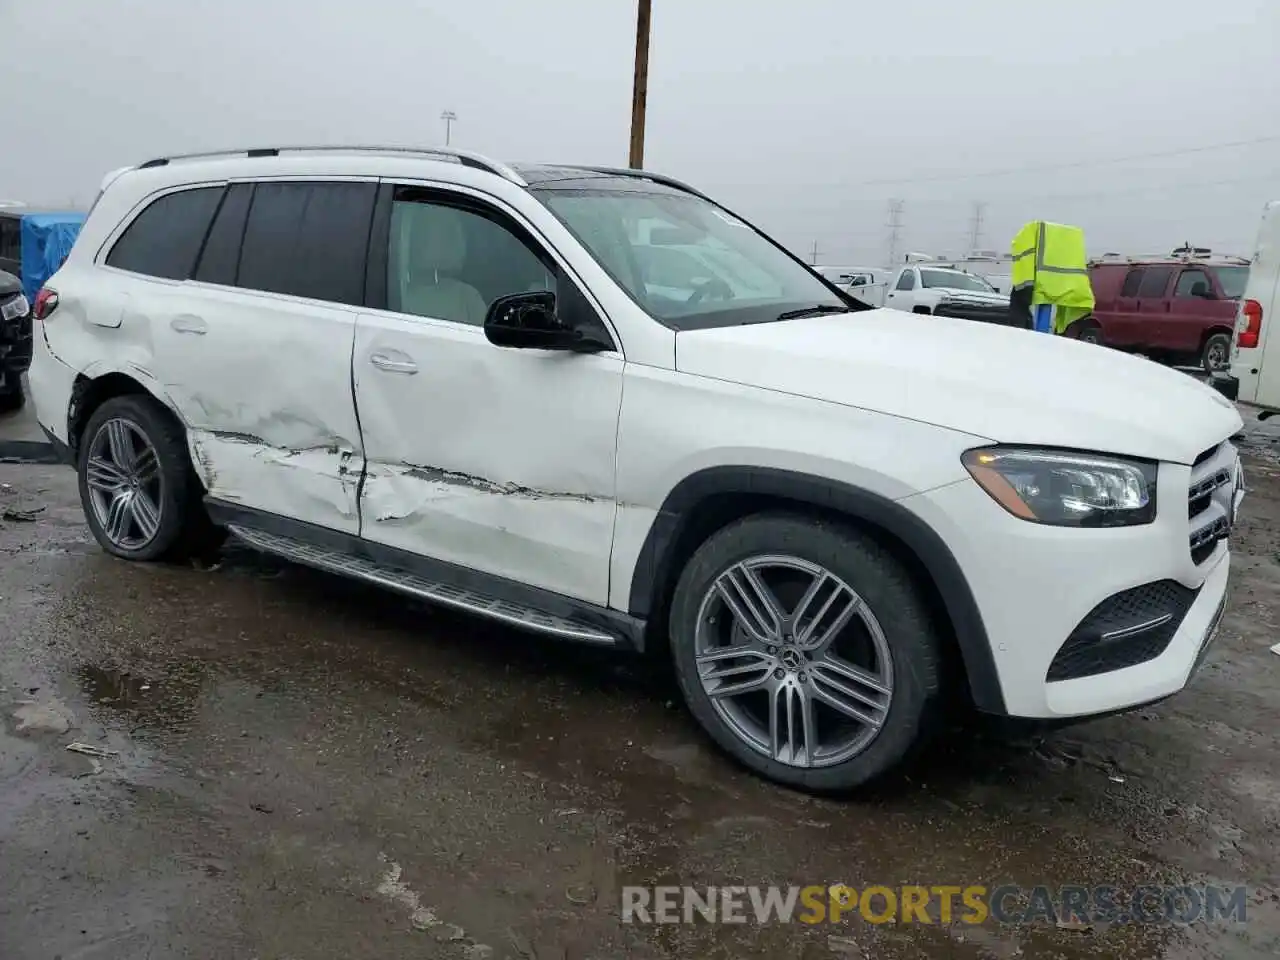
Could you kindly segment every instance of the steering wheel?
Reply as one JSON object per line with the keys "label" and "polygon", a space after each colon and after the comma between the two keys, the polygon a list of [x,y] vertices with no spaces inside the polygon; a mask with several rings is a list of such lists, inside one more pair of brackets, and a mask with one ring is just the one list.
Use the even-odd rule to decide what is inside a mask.
{"label": "steering wheel", "polygon": [[733,288],[725,281],[717,277],[709,279],[695,289],[685,302],[690,305],[698,303],[705,299],[730,300],[734,298]]}

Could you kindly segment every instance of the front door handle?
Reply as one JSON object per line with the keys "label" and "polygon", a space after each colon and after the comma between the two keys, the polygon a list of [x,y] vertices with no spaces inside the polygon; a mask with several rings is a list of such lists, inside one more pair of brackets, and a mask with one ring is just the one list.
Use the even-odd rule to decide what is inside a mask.
{"label": "front door handle", "polygon": [[376,353],[370,356],[370,362],[377,368],[385,371],[412,375],[418,373],[418,368],[415,362],[410,359],[397,359],[382,353]]}
{"label": "front door handle", "polygon": [[176,332],[203,335],[207,332],[207,324],[202,318],[192,315],[180,315],[173,318],[170,323],[171,328]]}

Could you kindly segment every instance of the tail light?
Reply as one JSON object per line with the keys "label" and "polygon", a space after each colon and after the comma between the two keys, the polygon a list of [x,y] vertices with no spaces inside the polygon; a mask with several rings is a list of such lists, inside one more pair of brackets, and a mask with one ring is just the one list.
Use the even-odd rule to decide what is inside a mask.
{"label": "tail light", "polygon": [[1245,325],[1237,332],[1237,347],[1244,349],[1256,348],[1259,344],[1263,315],[1263,308],[1258,301],[1250,299],[1245,301],[1242,307],[1242,313],[1245,319]]}
{"label": "tail light", "polygon": [[59,303],[59,297],[56,291],[45,286],[38,292],[33,309],[33,315],[35,319],[43,322],[47,320],[57,307]]}

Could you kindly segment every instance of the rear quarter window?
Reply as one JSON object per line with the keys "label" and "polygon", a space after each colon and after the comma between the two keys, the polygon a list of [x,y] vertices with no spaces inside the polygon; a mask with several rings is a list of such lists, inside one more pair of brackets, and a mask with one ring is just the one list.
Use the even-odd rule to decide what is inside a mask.
{"label": "rear quarter window", "polygon": [[153,201],[128,226],[110,250],[105,261],[108,266],[148,276],[178,280],[188,279],[224,190],[223,186],[194,188],[167,194]]}

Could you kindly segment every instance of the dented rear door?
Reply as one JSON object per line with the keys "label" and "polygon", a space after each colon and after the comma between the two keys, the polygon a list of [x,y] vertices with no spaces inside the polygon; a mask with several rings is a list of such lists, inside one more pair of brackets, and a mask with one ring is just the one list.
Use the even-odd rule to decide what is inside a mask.
{"label": "dented rear door", "polygon": [[192,278],[149,306],[165,389],[187,424],[193,462],[212,497],[354,535],[359,531],[357,491],[364,463],[351,383],[351,357],[357,313],[362,301],[369,231],[377,185],[375,181],[329,179],[276,179],[231,185],[215,216]]}

